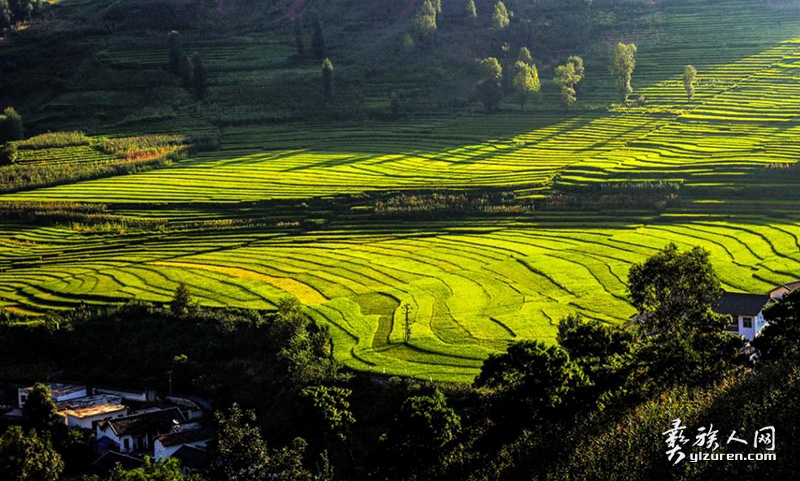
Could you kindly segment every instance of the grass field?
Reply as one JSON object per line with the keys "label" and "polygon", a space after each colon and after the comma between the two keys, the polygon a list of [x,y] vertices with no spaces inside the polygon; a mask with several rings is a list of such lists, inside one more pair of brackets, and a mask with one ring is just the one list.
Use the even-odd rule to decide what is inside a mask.
{"label": "grass field", "polygon": [[[112,218],[106,223],[23,221],[7,216],[0,228],[0,303],[25,313],[67,308],[81,303],[115,303],[133,298],[166,303],[179,283],[186,283],[202,305],[271,309],[282,296],[296,296],[314,319],[331,327],[338,359],[353,369],[448,380],[471,381],[486,357],[518,339],[554,340],[558,320],[573,312],[609,323],[621,323],[635,312],[626,300],[627,269],[669,243],[705,247],[727,289],[758,293],[800,276],[800,169],[796,166],[800,128],[800,39],[800,20],[778,20],[782,11],[768,10],[745,25],[728,16],[702,30],[695,2],[667,2],[662,12],[667,38],[638,40],[641,77],[633,76],[646,105],[564,113],[553,108],[518,113],[510,103],[505,111],[491,116],[472,112],[420,115],[389,122],[274,124],[223,127],[221,150],[201,153],[161,169],[3,195],[0,200],[11,205],[102,204]],[[377,212],[374,199],[402,191],[422,195],[432,192],[511,192],[519,202],[538,202],[535,209],[511,212],[500,210],[399,218]],[[626,185],[652,186],[660,180],[678,186],[677,202],[665,208],[624,205],[578,209],[547,206],[553,193],[602,196]],[[198,44],[211,67],[227,71],[225,82],[244,82],[238,69],[281,69],[259,56],[262,49],[285,56],[280,46],[250,42],[251,50]],[[74,145],[21,150],[23,163],[79,161],[100,162],[109,155],[92,147],[95,138]],[[679,75],[687,62],[698,66],[700,81],[694,101],[687,102]],[[705,34],[730,40],[711,47],[692,41]],[[143,50],[125,61],[147,64],[159,56]],[[179,116],[168,116],[166,122],[183,122],[200,132],[208,126]],[[211,95],[224,105],[222,84],[211,85]],[[407,305],[412,340],[403,343],[406,309]],[[725,2],[726,10],[754,3]],[[142,228],[142,221],[158,220],[157,227]]]}

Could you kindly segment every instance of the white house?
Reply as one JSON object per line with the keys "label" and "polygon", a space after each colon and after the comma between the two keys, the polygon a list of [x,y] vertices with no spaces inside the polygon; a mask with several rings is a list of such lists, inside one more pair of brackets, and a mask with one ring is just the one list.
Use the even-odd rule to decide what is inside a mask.
{"label": "white house", "polygon": [[187,429],[187,426],[177,426],[175,432],[157,437],[154,442],[154,459],[158,460],[163,458],[164,459],[171,457],[183,446],[189,446],[195,448],[205,448],[212,437],[212,433],[209,429],[203,428]]}
{"label": "white house", "polygon": [[783,284],[767,292],[770,298],[776,301],[781,299],[787,293],[795,290],[800,288],[800,280],[796,280],[789,283]]}
{"label": "white house", "polygon": [[158,436],[172,432],[173,426],[184,422],[185,420],[181,412],[177,407],[173,408],[151,411],[103,421],[97,423],[96,435],[98,444],[108,444],[122,453],[128,453],[136,451],[152,451],[154,447],[154,441]]}
{"label": "white house", "polygon": [[[84,397],[88,394],[86,386],[62,384],[60,383],[45,383],[46,386],[50,388],[52,400],[57,403]],[[18,389],[18,407],[22,409],[28,397],[33,390],[33,386]]]}
{"label": "white house", "polygon": [[128,409],[125,405],[110,403],[82,406],[64,410],[58,413],[65,418],[65,424],[69,427],[79,427],[85,429],[94,429],[96,424],[102,421],[106,421],[113,418],[121,418],[128,415]]}
{"label": "white house", "polygon": [[748,340],[754,339],[760,332],[766,324],[762,311],[766,306],[772,302],[770,295],[751,294],[724,292],[722,297],[719,302],[719,306],[715,311],[721,314],[730,314],[733,318],[733,322],[728,326],[727,330],[742,335]]}

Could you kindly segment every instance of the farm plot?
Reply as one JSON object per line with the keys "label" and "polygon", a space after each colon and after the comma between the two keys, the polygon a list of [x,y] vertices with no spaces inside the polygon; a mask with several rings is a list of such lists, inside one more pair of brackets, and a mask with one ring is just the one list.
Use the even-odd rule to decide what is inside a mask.
{"label": "farm plot", "polygon": [[[573,312],[609,323],[623,323],[634,311],[624,298],[628,268],[672,241],[684,249],[697,244],[709,250],[726,287],[760,293],[800,272],[799,229],[798,219],[764,220],[758,224],[712,221],[680,222],[678,217],[647,225],[566,227],[533,224],[530,228],[501,228],[485,233],[462,234],[441,231],[426,235],[389,237],[363,232],[355,239],[322,231],[299,235],[243,235],[235,231],[178,235],[167,237],[136,235],[92,242],[68,230],[38,229],[22,234],[6,234],[0,252],[0,298],[5,305],[28,309],[67,308],[85,300],[91,303],[121,302],[133,297],[159,303],[168,301],[177,284],[184,282],[203,304],[270,309],[282,296],[294,295],[306,304],[309,315],[330,326],[336,342],[336,357],[350,367],[382,373],[469,381],[487,355],[502,350],[509,342],[521,339],[553,341],[558,320]],[[411,341],[403,343],[405,305],[410,306]]]}

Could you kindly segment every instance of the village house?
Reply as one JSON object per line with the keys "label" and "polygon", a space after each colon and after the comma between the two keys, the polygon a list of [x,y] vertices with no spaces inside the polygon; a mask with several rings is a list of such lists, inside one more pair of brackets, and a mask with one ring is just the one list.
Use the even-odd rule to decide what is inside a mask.
{"label": "village house", "polygon": [[170,433],[175,425],[185,422],[185,418],[177,407],[146,411],[123,417],[102,421],[97,424],[96,434],[97,442],[99,447],[117,451],[124,453],[153,451],[155,439],[159,436]]}
{"label": "village house", "polygon": [[206,447],[212,436],[211,430],[205,428],[201,428],[196,425],[175,426],[173,432],[157,437],[154,443],[154,459],[158,460],[171,457],[184,446],[203,449]]}
{"label": "village house", "polygon": [[749,294],[725,292],[719,302],[719,306],[715,311],[721,314],[727,314],[732,316],[733,322],[727,327],[727,331],[739,334],[746,338],[749,341],[754,339],[760,332],[766,324],[762,311],[771,301],[769,294]]}
{"label": "village house", "polygon": [[[56,403],[87,397],[88,393],[86,386],[55,383],[44,383],[51,391],[51,399]],[[19,409],[22,409],[28,397],[33,390],[33,386],[18,389],[18,405]]]}
{"label": "village house", "polygon": [[727,327],[728,331],[742,335],[749,341],[753,340],[767,324],[763,316],[763,310],[769,305],[782,299],[785,294],[800,288],[800,279],[786,284],[779,285],[764,294],[753,294],[724,292],[716,312],[723,314],[730,314],[734,321]]}
{"label": "village house", "polygon": [[58,414],[64,417],[65,423],[68,427],[79,427],[85,429],[94,430],[97,423],[114,418],[119,418],[127,416],[129,412],[128,407],[120,404],[112,403],[104,403],[100,404],[88,405],[58,411]]}

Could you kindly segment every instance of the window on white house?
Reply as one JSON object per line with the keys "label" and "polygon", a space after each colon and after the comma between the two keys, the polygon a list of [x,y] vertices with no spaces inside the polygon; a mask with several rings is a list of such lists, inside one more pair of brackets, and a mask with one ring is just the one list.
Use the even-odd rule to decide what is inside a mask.
{"label": "window on white house", "polygon": [[125,438],[123,441],[124,449],[125,450],[127,451],[130,450],[130,440],[129,438]]}
{"label": "window on white house", "polygon": [[748,329],[752,329],[753,325],[753,318],[751,317],[743,317],[742,320],[742,324],[743,328]]}

